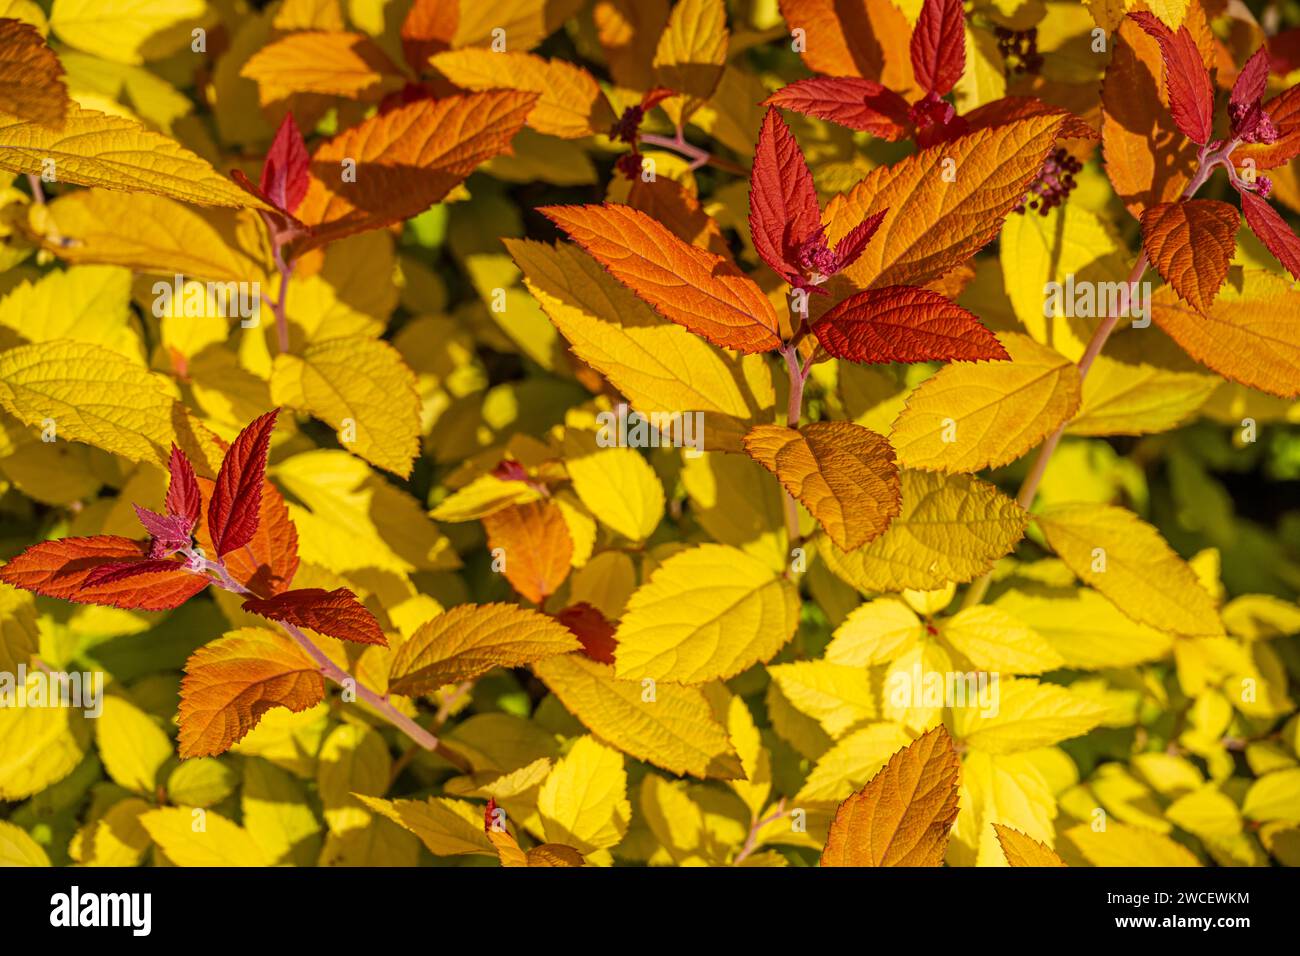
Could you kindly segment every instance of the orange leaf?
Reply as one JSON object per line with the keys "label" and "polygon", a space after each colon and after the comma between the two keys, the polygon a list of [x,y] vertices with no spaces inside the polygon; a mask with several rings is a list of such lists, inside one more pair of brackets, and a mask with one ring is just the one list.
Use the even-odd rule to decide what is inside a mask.
{"label": "orange leaf", "polygon": [[569,573],[573,549],[573,543],[561,509],[553,501],[543,500],[520,505],[512,505],[489,514],[482,519],[491,552],[501,548],[505,560],[503,573],[518,593],[539,606],[556,591]]}
{"label": "orange leaf", "polygon": [[13,19],[2,19],[0,23],[0,111],[55,129],[62,128],[66,113],[68,98],[62,66],[37,29],[28,23]]}
{"label": "orange leaf", "polygon": [[779,8],[791,30],[802,29],[805,41],[801,56],[810,70],[831,76],[858,76],[877,81],[900,94],[921,93],[913,75],[909,49],[913,30],[906,17],[892,0],[780,0]]}
{"label": "orange leaf", "polygon": [[400,28],[401,43],[404,57],[412,69],[417,73],[423,72],[431,55],[449,48],[455,36],[460,17],[459,3],[442,0],[414,0]]}
{"label": "orange leaf", "polygon": [[206,645],[190,656],[181,682],[179,714],[179,750],[182,758],[222,754],[253,729],[265,712],[278,705],[298,713],[315,705],[324,698],[324,680],[316,663],[288,637],[262,628],[243,628]]}
{"label": "orange leaf", "polygon": [[889,209],[876,235],[860,257],[844,274],[859,288],[905,284],[922,285],[953,269],[998,235],[1004,217],[1017,205],[1037,176],[1067,118],[1065,113],[1048,113],[983,128],[951,141],[935,145],[892,165],[877,167],[849,192],[836,197],[826,208],[827,236],[832,246],[868,216]]}
{"label": "orange leaf", "polygon": [[1242,144],[1233,152],[1232,159],[1240,170],[1247,159],[1254,160],[1256,170],[1274,168],[1289,162],[1300,154],[1300,86],[1292,86],[1262,105],[1279,134],[1277,141],[1271,144]]}
{"label": "orange leaf", "polygon": [[251,598],[242,603],[243,610],[274,620],[302,627],[343,640],[386,647],[388,643],[376,619],[349,588],[339,588],[329,591],[319,588],[306,588],[280,592],[269,599]]}
{"label": "orange leaf", "polygon": [[387,226],[417,214],[442,198],[481,163],[510,149],[510,145],[536,100],[536,94],[517,91],[494,91],[434,100],[422,99],[375,116],[320,146],[312,158],[310,185],[296,216],[312,228],[310,235],[294,243],[294,256],[347,235]]}
{"label": "orange leaf", "polygon": [[260,103],[267,105],[296,93],[310,93],[345,97],[368,102],[377,102],[388,92],[402,85],[403,79],[398,69],[374,41],[364,34],[320,31],[302,31],[291,33],[265,46],[252,56],[241,70],[241,76],[258,82]]}
{"label": "orange leaf", "polygon": [[1141,215],[1143,245],[1157,271],[1183,299],[1201,311],[1207,311],[1227,276],[1229,264],[1236,247],[1236,234],[1240,219],[1238,211],[1229,204],[1215,200],[1194,199],[1171,203],[1164,203],[1147,207]]}
{"label": "orange leaf", "polygon": [[777,476],[790,494],[799,499],[820,522],[836,545],[845,550],[856,549],[884,532],[900,509],[900,486],[893,450],[886,438],[850,421],[816,422],[797,430],[775,425],[758,425],[743,438],[748,454]]}
{"label": "orange leaf", "polygon": [[550,218],[620,281],[666,318],[687,328],[716,345],[745,352],[766,352],[781,346],[776,310],[757,284],[726,259],[681,240],[665,226],[641,212],[624,205],[600,205],[543,207],[538,210]]}
{"label": "orange leaf", "polygon": [[821,866],[941,866],[951,829],[958,813],[958,783],[960,764],[947,730],[941,724],[895,754],[886,765],[867,785],[841,803],[833,820],[821,859]]}
{"label": "orange leaf", "polygon": [[[299,565],[297,534],[282,493],[269,480],[264,482],[257,528],[247,545],[225,555],[223,559],[231,576],[259,597],[269,597],[289,587]],[[209,530],[201,522],[194,530],[196,542],[206,552],[215,553]],[[214,486],[213,480],[199,478],[199,484],[204,509],[208,509]]]}
{"label": "orange leaf", "polygon": [[1152,317],[1157,325],[1172,337],[1190,356],[1230,380],[1286,398],[1300,397],[1300,300],[1285,277],[1262,271],[1247,271],[1239,289],[1230,282],[1205,314],[1179,301],[1164,287],[1153,295]]}
{"label": "orange leaf", "polygon": [[680,238],[691,244],[708,250],[726,259],[731,260],[730,250],[717,222],[704,211],[697,197],[691,193],[680,183],[666,177],[657,177],[648,181],[638,178],[630,186],[626,200],[628,205],[639,210],[664,225]]}
{"label": "orange leaf", "polygon": [[1066,865],[1052,849],[1017,830],[995,822],[993,826],[1007,862],[1012,867],[1065,867]]}
{"label": "orange leaf", "polygon": [[209,581],[205,576],[184,572],[182,563],[176,562],[175,570],[153,571],[84,586],[87,577],[98,568],[145,560],[148,550],[148,543],[113,535],[98,535],[87,537],[72,537],[43,542],[28,548],[0,569],[0,581],[44,596],[82,603],[142,610],[165,610],[177,607],[207,587]]}

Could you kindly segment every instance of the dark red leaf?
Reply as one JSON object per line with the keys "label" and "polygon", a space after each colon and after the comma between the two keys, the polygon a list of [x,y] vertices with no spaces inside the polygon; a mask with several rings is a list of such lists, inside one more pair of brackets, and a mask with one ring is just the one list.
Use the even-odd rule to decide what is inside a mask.
{"label": "dark red leaf", "polygon": [[928,91],[942,96],[950,91],[963,74],[965,66],[964,8],[961,0],[925,0],[917,23],[911,38],[910,50],[913,69],[917,82]]}
{"label": "dark red leaf", "polygon": [[901,96],[877,82],[859,77],[816,77],[791,83],[769,96],[764,104],[783,108],[839,124],[890,141],[897,141],[909,134],[908,104]]}
{"label": "dark red leaf", "polygon": [[267,599],[251,598],[243,602],[242,609],[267,618],[307,628],[332,637],[357,643],[387,646],[387,640],[374,616],[360,602],[352,591],[342,587],[329,592],[318,587],[285,591]]}
{"label": "dark red leaf", "polygon": [[294,213],[307,191],[309,180],[309,157],[304,140],[290,111],[285,116],[278,129],[263,165],[259,188],[278,208],[290,214]]}
{"label": "dark red leaf", "polygon": [[265,470],[270,439],[278,413],[278,408],[261,416],[248,425],[238,436],[227,451],[218,474],[208,511],[208,526],[213,544],[219,557],[248,543],[257,531]]}
{"label": "dark red leaf", "polygon": [[786,282],[795,282],[802,274],[794,252],[801,243],[816,234],[821,225],[821,214],[811,173],[797,143],[776,107],[769,107],[761,128],[751,174],[749,202],[750,206],[749,223],[756,251]]}
{"label": "dark red leaf", "polygon": [[1213,133],[1213,86],[1192,34],[1184,25],[1175,33],[1151,13],[1143,11],[1129,14],[1147,34],[1157,40],[1161,50],[1167,92],[1171,114],[1177,126],[1189,139],[1200,145],[1207,144]]}
{"label": "dark red leaf", "polygon": [[582,644],[584,653],[593,660],[611,665],[615,663],[614,653],[617,643],[614,637],[616,629],[604,616],[600,610],[586,602],[580,602],[563,609],[556,615],[556,619],[573,633]]}
{"label": "dark red leaf", "polygon": [[165,507],[168,514],[180,517],[188,521],[191,531],[198,523],[201,512],[201,496],[193,466],[182,450],[173,443],[171,450],[169,465],[170,479],[165,501]]}
{"label": "dark red leaf", "polygon": [[145,560],[103,565],[93,569],[86,577],[82,587],[87,588],[110,584],[147,574],[159,572],[184,572],[184,564],[175,560],[165,559],[145,559]]}
{"label": "dark red leaf", "polygon": [[1240,194],[1243,211],[1248,225],[1269,250],[1295,278],[1300,279],[1300,240],[1268,202],[1253,193],[1242,190]]}
{"label": "dark red leaf", "polygon": [[1265,93],[1269,71],[1268,51],[1262,46],[1247,62],[1238,75],[1231,92],[1230,104],[1246,106],[1260,101]]}
{"label": "dark red leaf", "polygon": [[870,216],[844,236],[836,246],[834,250],[839,272],[845,270],[856,261],[876,232],[888,211],[887,207]]}
{"label": "dark red leaf", "polygon": [[86,579],[98,568],[147,561],[147,543],[112,535],[98,535],[89,537],[75,537],[43,542],[27,549],[0,569],[0,581],[44,596],[82,603],[141,610],[165,610],[177,607],[206,587],[209,582],[202,574],[177,573],[184,566],[175,562],[175,569],[151,570],[120,579],[88,585]]}
{"label": "dark red leaf", "polygon": [[957,360],[1004,360],[1009,357],[995,335],[983,325],[975,315],[936,292],[911,286],[890,286],[860,292],[842,301],[814,321],[813,332],[831,355],[853,361],[874,364],[882,363]]}

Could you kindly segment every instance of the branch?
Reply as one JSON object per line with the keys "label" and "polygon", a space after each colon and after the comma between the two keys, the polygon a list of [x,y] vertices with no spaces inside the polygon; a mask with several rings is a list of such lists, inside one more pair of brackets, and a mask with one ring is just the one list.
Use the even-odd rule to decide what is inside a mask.
{"label": "branch", "polygon": [[[790,343],[780,348],[780,353],[785,361],[787,368],[789,381],[789,394],[786,415],[786,426],[797,431],[802,410],[803,389],[811,363],[807,369],[801,369],[796,345]],[[783,496],[785,529],[787,535],[788,551],[792,551],[801,543],[797,504],[794,498],[777,478]],[[792,577],[792,565],[787,561],[786,578]]]}
{"label": "branch", "polygon": [[639,134],[639,141],[648,145],[656,146],[678,152],[690,161],[690,169],[693,171],[705,165],[711,165],[720,170],[744,177],[750,174],[743,167],[715,155],[711,152],[686,141],[680,128],[675,137],[671,137],[646,133]]}

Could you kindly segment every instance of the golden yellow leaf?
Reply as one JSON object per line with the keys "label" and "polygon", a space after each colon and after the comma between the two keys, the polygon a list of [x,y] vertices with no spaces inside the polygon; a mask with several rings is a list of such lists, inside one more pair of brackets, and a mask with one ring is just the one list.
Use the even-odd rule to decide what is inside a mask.
{"label": "golden yellow leaf", "polygon": [[1063,835],[1065,839],[1076,846],[1087,862],[1099,867],[1196,867],[1202,865],[1190,850],[1166,836],[1144,827],[1108,821],[1104,830],[1095,831],[1087,824],[1079,824],[1066,830]]}
{"label": "golden yellow leaf", "polygon": [[569,845],[586,855],[616,846],[625,836],[631,816],[631,807],[627,797],[627,777],[622,754],[589,736],[578,739],[565,757],[557,763],[542,786],[537,799],[537,806],[547,841]]}
{"label": "golden yellow leaf", "polygon": [[372,810],[418,836],[430,852],[438,856],[451,856],[473,854],[494,855],[495,848],[484,832],[484,818],[481,806],[462,800],[430,796],[426,801],[406,800],[389,800],[358,794],[356,799]]}
{"label": "golden yellow leaf", "polygon": [[205,0],[55,0],[50,13],[50,27],[59,39],[71,46],[111,61],[135,64],[167,56],[192,43],[192,30],[208,21],[208,8]]}
{"label": "golden yellow leaf", "polygon": [[658,42],[652,64],[655,84],[682,94],[661,104],[675,125],[682,126],[700,106],[711,97],[721,78],[726,59],[730,36],[726,26],[726,9],[723,0],[679,0],[673,8]]}
{"label": "golden yellow leaf", "polygon": [[172,864],[182,867],[248,867],[267,866],[273,862],[253,839],[249,831],[214,811],[179,807],[164,807],[141,814],[139,820],[151,838]]}
{"label": "golden yellow leaf", "polygon": [[1066,865],[1052,849],[1015,829],[995,822],[993,826],[1008,863],[1011,867],[1065,867]]}
{"label": "golden yellow leaf", "polygon": [[1084,734],[1100,724],[1108,714],[1105,708],[1083,696],[1060,686],[1028,678],[1001,677],[996,683],[992,698],[996,705],[985,708],[978,704],[950,708],[948,722],[954,736],[971,748],[993,754],[1005,754],[1031,750]]}
{"label": "golden yellow leaf", "polygon": [[402,74],[381,49],[365,34],[318,31],[292,32],[263,47],[244,64],[240,75],[258,82],[261,102],[265,105],[288,97],[297,92],[341,96],[368,102],[376,102],[403,83]]}

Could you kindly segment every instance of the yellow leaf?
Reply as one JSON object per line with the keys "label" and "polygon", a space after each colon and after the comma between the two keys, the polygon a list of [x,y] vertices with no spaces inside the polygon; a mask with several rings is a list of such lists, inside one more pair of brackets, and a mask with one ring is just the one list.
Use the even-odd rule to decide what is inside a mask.
{"label": "yellow leaf", "polygon": [[97,746],[106,771],[113,781],[123,788],[151,798],[156,796],[160,769],[174,753],[171,741],[153,719],[122,697],[110,696],[104,700],[102,714],[95,724]]}
{"label": "yellow leaf", "polygon": [[271,208],[218,173],[209,163],[173,140],[148,130],[134,119],[104,114],[69,103],[67,120],[57,133],[35,123],[0,114],[0,168],[22,173],[54,175],[59,183],[70,183],[133,192],[150,193],[192,203],[239,208],[267,209]]}
{"label": "yellow leaf", "polygon": [[190,45],[192,30],[208,20],[208,9],[205,0],[55,0],[50,13],[49,25],[59,39],[71,46],[113,61],[132,63],[159,59]]}
{"label": "yellow leaf", "polygon": [[649,537],[664,515],[664,492],[660,480],[644,457],[634,449],[621,447],[598,447],[594,435],[568,430],[565,442],[565,465],[577,495],[598,520],[621,535],[634,541],[642,541]]}
{"label": "yellow leaf", "polygon": [[[0,800],[17,802],[42,791],[65,777],[75,769],[87,750],[91,734],[90,725],[81,712],[60,706],[2,706],[0,710]],[[26,688],[28,703],[44,676],[38,672],[28,672]],[[6,695],[23,693],[23,689],[14,687],[14,675],[2,674],[0,684]]]}
{"label": "yellow leaf", "polygon": [[627,797],[627,776],[622,753],[599,743],[593,736],[578,738],[567,755],[556,764],[539,791],[537,806],[547,840],[572,846],[585,855],[615,847],[625,836],[631,816],[631,807]]}
{"label": "yellow leaf", "polygon": [[1071,667],[1086,669],[1121,668],[1162,658],[1170,651],[1174,640],[1172,636],[1132,620],[1099,593],[1088,588],[1025,585],[1005,591],[994,601],[994,606],[1009,612],[1042,636]]}
{"label": "yellow leaf", "polygon": [[556,30],[567,20],[574,16],[582,6],[581,0],[496,0],[491,4],[460,3],[459,18],[451,44],[453,48],[490,45],[500,38],[506,38],[511,49],[531,49]]}
{"label": "yellow leaf", "polygon": [[998,824],[1012,827],[1049,846],[1055,838],[1053,823],[1057,809],[1052,790],[1044,775],[1034,761],[1035,753],[994,754],[973,750],[962,755],[962,776],[959,794],[960,809],[947,854],[947,863],[956,866],[1003,866],[1007,863],[994,827]]}
{"label": "yellow leaf", "polygon": [[731,677],[758,661],[770,659],[792,636],[798,623],[801,602],[796,588],[757,559],[725,545],[705,544],[674,555],[656,569],[646,584],[632,594],[616,635],[616,673],[619,678],[696,683]]}
{"label": "yellow leaf", "polygon": [[704,433],[691,439],[709,449],[741,451],[740,437],[757,415],[771,408],[774,402],[770,371],[760,358],[738,357],[718,349],[681,326],[657,316],[654,310],[606,272],[594,259],[567,243],[554,247],[538,242],[508,239],[504,243],[524,274],[525,284],[554,324],[570,343],[576,355],[606,377],[639,413],[648,417],[657,412],[674,421],[673,429],[680,429],[693,411],[703,413]]}
{"label": "yellow leaf", "polygon": [[30,666],[31,656],[39,650],[39,634],[33,593],[0,583],[0,673],[15,673],[19,664]]}
{"label": "yellow leaf", "polygon": [[613,668],[572,653],[537,662],[533,670],[564,705],[600,739],[630,755],[679,774],[735,780],[743,774],[740,760],[732,747],[724,727],[715,718],[709,704],[698,688],[662,683],[617,680]]}
{"label": "yellow leaf", "polygon": [[[1300,606],[1272,595],[1260,594],[1247,594],[1233,599],[1222,610],[1222,619],[1230,634],[1248,640],[1266,640],[1300,633]],[[0,597],[0,605],[4,599]]]}
{"label": "yellow leaf", "polygon": [[1193,853],[1170,838],[1145,828],[1109,821],[1103,831],[1094,831],[1088,824],[1079,824],[1065,831],[1064,838],[1076,846],[1087,862],[1098,867],[1196,867],[1201,865]]}
{"label": "yellow leaf", "polygon": [[580,67],[559,59],[548,60],[530,53],[473,49],[460,49],[436,54],[429,61],[435,69],[459,88],[478,91],[507,88],[539,93],[539,97],[528,117],[528,125],[540,133],[571,139],[606,133],[617,118],[612,107],[592,75]]}
{"label": "yellow leaf", "polygon": [[140,822],[140,816],[154,808],[152,804],[140,798],[130,797],[114,804],[100,817],[79,830],[69,850],[70,856],[84,866],[109,867],[136,867],[152,844],[151,838]]}
{"label": "yellow leaf", "polygon": [[998,558],[1011,551],[1022,536],[1028,517],[1021,507],[991,485],[970,477],[904,470],[900,474],[902,509],[885,533],[858,550],[845,553],[824,538],[819,540],[820,553],[835,573],[865,593],[942,587],[949,582],[968,582],[989,569]]}
{"label": "yellow leaf", "polygon": [[898,473],[890,443],[884,437],[851,422],[814,422],[797,429],[773,425],[757,425],[744,438],[747,453],[778,477],[788,492],[802,502],[823,526],[831,539],[841,550],[854,550],[883,533],[900,508]]}
{"label": "yellow leaf", "polygon": [[248,867],[267,866],[272,862],[257,844],[247,830],[214,811],[179,807],[168,807],[149,811],[140,815],[139,821],[170,862],[179,867]]}
{"label": "yellow leaf", "polygon": [[6,821],[0,821],[0,867],[47,867],[51,865],[47,855],[42,847],[22,828]]}
{"label": "yellow leaf", "polygon": [[308,411],[338,430],[341,445],[371,463],[406,478],[419,451],[420,405],[415,376],[396,350],[386,342],[360,335],[310,343],[300,356],[285,354],[277,355],[270,382],[273,402]]}
{"label": "yellow leaf", "polygon": [[783,492],[767,471],[746,455],[709,452],[697,458],[687,457],[683,463],[681,481],[689,500],[692,515],[715,542],[736,547],[761,560],[775,571],[784,571],[790,561],[783,528]]}
{"label": "yellow leaf", "polygon": [[391,662],[390,691],[406,695],[429,693],[441,686],[475,678],[496,667],[516,667],[579,649],[582,645],[570,630],[546,615],[530,609],[497,603],[454,607],[425,624],[397,650]]}
{"label": "yellow leaf", "polygon": [[869,670],[865,668],[832,663],[826,660],[811,660],[768,666],[768,673],[780,688],[786,699],[797,709],[818,721],[832,738],[838,738],[858,725],[877,716],[875,697],[872,690]]}
{"label": "yellow leaf", "polygon": [[476,520],[503,508],[516,504],[524,504],[538,500],[542,495],[533,485],[524,482],[500,479],[489,473],[478,477],[443,500],[429,514],[437,521],[456,522]]}
{"label": "yellow leaf", "polygon": [[322,827],[308,799],[304,785],[291,773],[265,760],[255,759],[243,762],[244,781],[241,804],[243,825],[258,847],[274,865],[313,865],[316,860]]}
{"label": "yellow leaf", "polygon": [[118,353],[140,366],[145,365],[143,348],[139,337],[129,321],[130,273],[125,269],[109,266],[82,266],[48,273],[36,282],[23,281],[0,301],[0,323],[28,342],[41,343],[62,339],[99,345]]}
{"label": "yellow leaf", "polygon": [[969,472],[1000,467],[1017,459],[1039,443],[1079,409],[1080,383],[1076,366],[1069,359],[1023,335],[1002,332],[998,337],[1010,356],[1011,362],[949,364],[914,389],[889,435],[901,466],[953,472]]}
{"label": "yellow leaf", "polygon": [[978,669],[995,673],[1038,674],[1064,666],[1065,661],[1049,643],[1033,629],[1004,610],[989,606],[974,606],[962,610],[940,624],[940,633],[947,643],[965,657]]}
{"label": "yellow leaf", "polygon": [[960,764],[947,731],[940,727],[917,739],[892,757],[887,765],[864,788],[848,798],[836,812],[820,862],[821,866],[941,866],[950,831],[958,811],[958,780]]}
{"label": "yellow leaf", "polygon": [[1242,811],[1245,816],[1256,821],[1284,820],[1293,823],[1300,823],[1300,767],[1273,771],[1263,775],[1251,785],[1245,796]]}
{"label": "yellow leaf", "polygon": [[1040,682],[1031,678],[1002,678],[996,681],[992,705],[985,709],[979,704],[951,708],[948,712],[953,735],[971,748],[993,754],[1008,754],[1046,746],[1087,733],[1105,719],[1108,710],[1086,698],[1057,685]]}
{"label": "yellow leaf", "polygon": [[1121,507],[1089,504],[1065,504],[1048,508],[1035,517],[1049,545],[1080,579],[1097,589],[1133,620],[1162,630],[1185,635],[1221,635],[1224,631],[1212,598],[1198,582],[1192,569],[1167,544],[1156,529]]}
{"label": "yellow leaf", "polygon": [[350,829],[367,826],[372,816],[352,797],[353,793],[379,797],[388,789],[392,762],[386,743],[378,731],[362,725],[340,724],[331,731],[322,749],[316,777],[318,790],[327,824],[333,833],[343,833]]}
{"label": "yellow leaf", "polygon": [[854,731],[838,741],[819,758],[795,799],[800,802],[837,803],[871,780],[895,753],[909,744],[913,738],[898,724],[891,722],[877,722]]}
{"label": "yellow leaf", "polygon": [[238,774],[230,765],[215,758],[196,758],[180,762],[168,776],[165,790],[169,802],[179,805],[205,807],[214,806],[229,797],[234,791],[238,782]]}
{"label": "yellow leaf", "polygon": [[995,822],[993,826],[1008,863],[1011,867],[1065,867],[1066,865],[1048,846],[1010,827]]}
{"label": "yellow leaf", "polygon": [[894,597],[884,597],[860,605],[851,612],[835,631],[831,642],[827,647],[825,657],[827,661],[849,666],[862,667],[889,662],[900,656],[919,642],[925,632],[923,623],[906,603]]}
{"label": "yellow leaf", "polygon": [[748,706],[742,697],[733,694],[728,705],[727,728],[732,742],[742,762],[744,778],[728,781],[728,785],[745,803],[754,819],[759,819],[771,793],[773,783],[771,757],[763,742]]}
{"label": "yellow leaf", "polygon": [[673,8],[657,46],[653,61],[654,83],[684,95],[665,101],[662,105],[675,125],[682,126],[700,106],[711,97],[721,78],[730,38],[726,25],[726,9],[722,0],[680,0]]}
{"label": "yellow leaf", "polygon": [[417,835],[430,851],[437,856],[451,856],[473,854],[494,855],[496,851],[484,832],[483,815],[480,807],[467,801],[446,798],[430,797],[426,801],[404,800],[389,800],[357,794],[356,799],[405,829]]}

